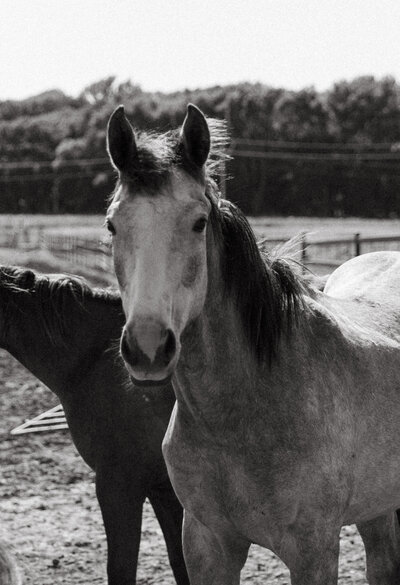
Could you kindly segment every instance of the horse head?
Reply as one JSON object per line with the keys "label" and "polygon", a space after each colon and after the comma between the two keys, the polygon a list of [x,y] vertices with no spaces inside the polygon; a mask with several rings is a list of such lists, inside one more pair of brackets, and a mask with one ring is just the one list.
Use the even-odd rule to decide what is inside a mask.
{"label": "horse head", "polygon": [[182,334],[186,326],[199,315],[204,304],[207,290],[207,226],[211,210],[210,200],[206,193],[207,180],[206,165],[210,149],[210,130],[204,115],[194,105],[189,105],[181,131],[158,135],[134,132],[121,106],[114,111],[108,124],[107,143],[110,159],[118,174],[118,181],[107,212],[106,225],[112,236],[113,258],[126,319],[121,341],[121,353],[130,374],[136,383],[157,383],[170,378],[179,359]]}

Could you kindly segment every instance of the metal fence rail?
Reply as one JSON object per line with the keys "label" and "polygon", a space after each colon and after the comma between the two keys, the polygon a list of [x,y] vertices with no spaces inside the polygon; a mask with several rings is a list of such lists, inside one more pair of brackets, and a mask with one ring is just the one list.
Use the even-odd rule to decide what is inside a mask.
{"label": "metal fence rail", "polygon": [[[302,234],[299,248],[297,256],[300,261],[305,264],[311,264],[334,267],[339,265],[353,257],[370,252],[376,251],[389,250],[400,251],[400,236],[387,236],[369,237],[363,238],[360,233],[356,233],[353,237],[321,240],[312,240],[308,239],[307,234]],[[285,243],[289,240],[282,240],[263,238],[263,247],[271,249],[277,245]]]}

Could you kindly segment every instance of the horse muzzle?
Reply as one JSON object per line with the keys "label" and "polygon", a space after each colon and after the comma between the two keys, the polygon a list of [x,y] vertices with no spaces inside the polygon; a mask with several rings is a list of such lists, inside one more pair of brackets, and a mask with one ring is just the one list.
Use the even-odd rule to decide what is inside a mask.
{"label": "horse muzzle", "polygon": [[121,337],[120,350],[128,371],[134,382],[140,385],[153,383],[160,384],[170,378],[175,367],[178,359],[177,343],[175,334],[171,329],[156,321],[143,319],[132,324],[126,324]]}

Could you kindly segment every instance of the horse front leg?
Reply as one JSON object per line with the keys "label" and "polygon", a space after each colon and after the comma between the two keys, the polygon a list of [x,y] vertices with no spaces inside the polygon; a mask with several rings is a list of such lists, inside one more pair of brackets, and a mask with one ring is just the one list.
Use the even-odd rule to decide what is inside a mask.
{"label": "horse front leg", "polygon": [[395,511],[387,515],[376,518],[370,521],[356,524],[364,543],[366,554],[367,578],[370,585],[398,585],[400,582],[400,528],[398,518]]}
{"label": "horse front leg", "polygon": [[189,580],[183,555],[182,544],[182,532],[183,510],[170,484],[151,492],[149,498],[163,533],[167,548],[170,563],[177,585],[189,585]]}
{"label": "horse front leg", "polygon": [[281,550],[277,551],[281,559],[288,567],[290,571],[292,585],[337,585],[338,581],[339,548],[340,538],[340,524],[333,526],[327,520],[323,519],[318,523],[313,522],[293,527],[285,533],[281,543]]}
{"label": "horse front leg", "polygon": [[96,492],[102,514],[106,534],[108,551],[107,564],[108,585],[135,585],[141,533],[142,517],[142,511],[145,498],[144,490],[140,484],[128,486],[120,474],[103,473],[97,472],[96,477]]}
{"label": "horse front leg", "polygon": [[240,585],[240,572],[246,560],[250,543],[234,533],[214,532],[199,521],[191,514],[185,510],[183,528],[183,547],[185,559],[191,585]]}

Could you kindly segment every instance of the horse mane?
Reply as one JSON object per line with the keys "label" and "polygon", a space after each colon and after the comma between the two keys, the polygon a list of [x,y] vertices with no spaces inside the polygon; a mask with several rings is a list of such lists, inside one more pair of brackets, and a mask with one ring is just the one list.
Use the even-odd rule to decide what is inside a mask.
{"label": "horse mane", "polygon": [[[191,166],[183,154],[179,128],[163,133],[159,133],[152,131],[135,131],[135,139],[137,151],[137,161],[119,177],[115,188],[110,197],[110,203],[121,182],[132,184],[137,188],[145,190],[150,193],[158,190],[166,181],[175,167],[181,167],[196,178],[198,171]],[[231,158],[226,151],[229,139],[225,120],[208,118],[207,122],[209,127],[211,143],[209,156],[205,168],[206,179],[213,179],[222,173],[223,163]]]}
{"label": "horse mane", "polygon": [[[18,296],[28,294],[36,301],[36,314],[50,340],[57,346],[65,345],[69,329],[71,311],[78,311],[82,313],[87,311],[85,304],[91,300],[97,300],[108,303],[122,311],[120,298],[118,292],[97,288],[92,288],[83,278],[64,275],[50,276],[36,273],[29,269],[24,269],[13,266],[0,267],[0,302],[4,302],[6,307],[12,304],[18,309]],[[9,313],[6,309],[5,314]]]}
{"label": "horse mane", "polygon": [[232,203],[217,197],[215,187],[209,184],[208,195],[212,205],[211,222],[213,230],[217,235],[222,251],[221,265],[227,294],[231,295],[240,314],[243,327],[249,343],[256,356],[257,360],[271,362],[276,357],[280,339],[283,333],[289,335],[297,323],[300,310],[303,305],[304,294],[314,294],[313,287],[292,268],[290,258],[279,256],[274,250],[267,252],[259,246],[251,226],[242,212]]}

